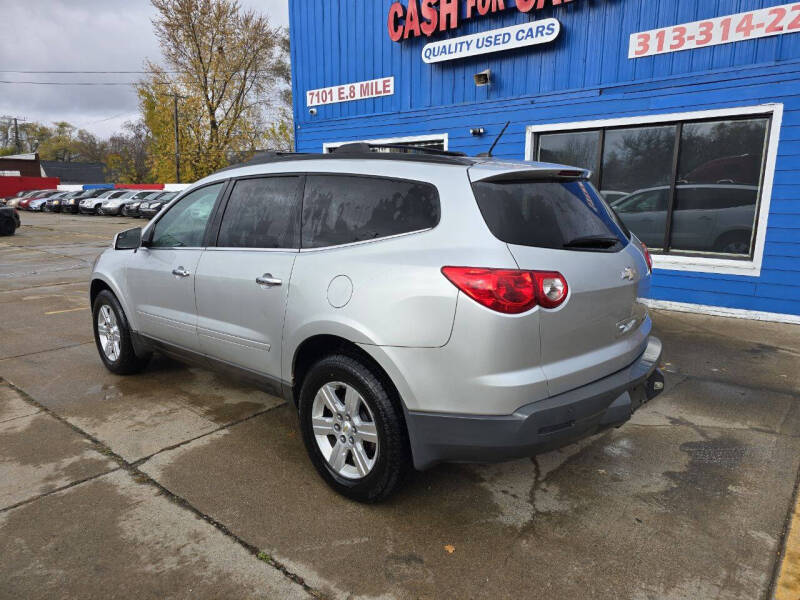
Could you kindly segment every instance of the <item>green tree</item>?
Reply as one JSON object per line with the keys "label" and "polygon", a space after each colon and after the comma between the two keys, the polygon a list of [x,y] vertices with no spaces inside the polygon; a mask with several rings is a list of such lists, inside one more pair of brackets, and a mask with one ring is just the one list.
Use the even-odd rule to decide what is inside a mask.
{"label": "green tree", "polygon": [[175,172],[174,111],[174,93],[179,96],[179,145],[183,180],[194,180],[228,164],[228,157],[258,150],[271,140],[283,142],[290,128],[279,124],[287,109],[290,70],[288,64],[288,39],[285,29],[271,26],[267,17],[241,8],[236,0],[151,0],[158,14],[153,22],[163,55],[163,67],[148,62],[149,75],[138,87],[142,118],[152,137],[150,148],[153,174],[160,180],[172,180]]}

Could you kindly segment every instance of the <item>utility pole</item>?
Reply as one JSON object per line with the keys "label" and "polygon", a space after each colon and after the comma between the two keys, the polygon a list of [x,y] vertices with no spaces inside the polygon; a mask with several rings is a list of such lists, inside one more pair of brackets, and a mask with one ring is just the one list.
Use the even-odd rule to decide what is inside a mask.
{"label": "utility pole", "polygon": [[15,146],[17,153],[21,153],[21,146],[19,138],[18,120],[15,116],[14,121]]}
{"label": "utility pole", "polygon": [[185,99],[187,96],[182,96],[176,93],[166,94],[174,99],[174,132],[175,154],[176,183],[181,183],[180,168],[180,158],[179,135],[179,124],[178,101],[180,99]]}
{"label": "utility pole", "polygon": [[15,148],[17,153],[21,153],[22,149],[19,134],[18,121],[26,121],[27,119],[19,117],[13,116],[4,115],[0,118],[10,121],[13,120],[14,128],[14,142]]}

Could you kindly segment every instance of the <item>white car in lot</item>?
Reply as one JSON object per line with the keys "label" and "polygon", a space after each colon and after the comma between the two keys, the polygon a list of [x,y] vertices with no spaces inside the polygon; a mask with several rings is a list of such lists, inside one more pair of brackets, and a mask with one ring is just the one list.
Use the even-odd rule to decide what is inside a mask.
{"label": "white car in lot", "polygon": [[117,198],[127,193],[129,190],[109,190],[95,197],[86,198],[80,201],[79,212],[82,214],[97,214],[104,201]]}
{"label": "white car in lot", "polygon": [[128,204],[133,203],[152,193],[152,190],[137,191],[133,190],[125,190],[122,195],[107,199],[102,202],[97,212],[99,215],[122,215],[122,207]]}

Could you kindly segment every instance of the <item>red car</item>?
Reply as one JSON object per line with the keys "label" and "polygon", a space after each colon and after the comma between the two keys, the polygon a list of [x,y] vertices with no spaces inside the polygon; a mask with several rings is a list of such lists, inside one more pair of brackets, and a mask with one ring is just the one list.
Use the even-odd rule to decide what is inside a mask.
{"label": "red car", "polygon": [[55,194],[59,192],[56,190],[48,190],[25,198],[19,201],[17,208],[23,210],[28,210],[30,202],[35,199],[46,198]]}

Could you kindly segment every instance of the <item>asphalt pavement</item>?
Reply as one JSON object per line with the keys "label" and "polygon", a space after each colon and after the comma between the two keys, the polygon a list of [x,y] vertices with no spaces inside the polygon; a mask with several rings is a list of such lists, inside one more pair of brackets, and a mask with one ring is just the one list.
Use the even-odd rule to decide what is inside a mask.
{"label": "asphalt pavement", "polygon": [[118,377],[104,370],[92,340],[87,281],[93,260],[119,231],[143,222],[125,218],[23,213],[18,235],[0,240],[0,598],[223,598],[631,598],[800,599],[800,532],[791,528],[800,459],[800,326],[655,311],[655,330],[664,343],[665,392],[638,412],[629,423],[555,452],[499,465],[443,465],[413,476],[401,492],[380,506],[363,506],[339,497],[325,486],[306,457],[293,408],[280,399],[212,372],[157,357],[140,376]]}

